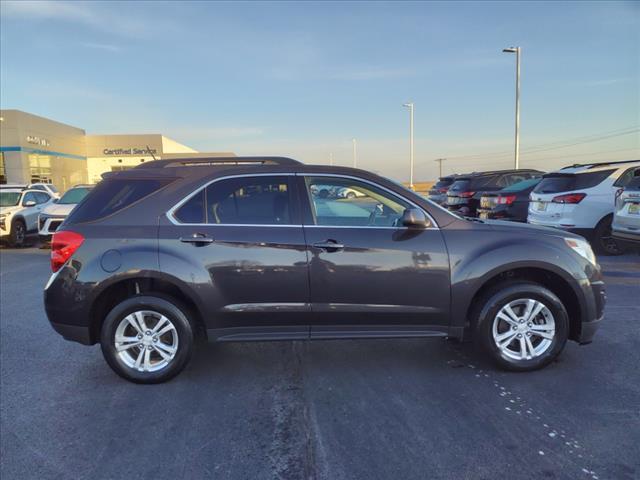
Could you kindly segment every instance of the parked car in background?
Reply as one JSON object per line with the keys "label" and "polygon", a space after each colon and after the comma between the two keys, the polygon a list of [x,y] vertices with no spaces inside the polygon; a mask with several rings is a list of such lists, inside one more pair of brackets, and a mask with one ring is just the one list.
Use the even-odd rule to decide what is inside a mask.
{"label": "parked car in background", "polygon": [[620,246],[635,249],[640,249],[640,168],[635,170],[633,178],[618,193],[612,226],[613,237]]}
{"label": "parked car in background", "polygon": [[530,224],[554,227],[580,234],[590,240],[596,250],[603,255],[615,255],[623,253],[612,236],[612,225],[616,192],[630,181],[640,164],[638,160],[587,164],[578,164],[566,167],[556,172],[546,174],[530,195],[528,218]]}
{"label": "parked car in background", "polygon": [[38,223],[39,237],[41,241],[49,241],[52,235],[77,204],[86,196],[93,187],[93,185],[78,185],[67,190],[61,198],[54,203],[45,207],[39,215]]}
{"label": "parked car in background", "polygon": [[458,175],[456,174],[440,177],[436,183],[431,188],[428,193],[428,198],[439,205],[445,205],[447,201],[447,192],[449,188],[454,182]]}
{"label": "parked car in background", "polygon": [[60,198],[60,194],[57,188],[51,183],[32,183],[25,188],[32,190],[40,190],[46,192],[54,198]]}
{"label": "parked car in background", "polygon": [[28,233],[37,231],[38,227],[38,217],[41,211],[47,206],[53,203],[55,199],[49,193],[39,190],[7,189],[0,189],[0,240],[7,241],[10,245],[15,247],[22,246]]}
{"label": "parked car in background", "polygon": [[528,213],[529,201],[529,195],[536,185],[541,181],[541,177],[521,181],[494,193],[487,192],[483,194],[480,200],[480,208],[477,210],[479,219],[496,219],[526,222]]}
{"label": "parked car in background", "polygon": [[475,217],[482,197],[483,193],[498,191],[523,180],[541,177],[543,173],[536,170],[520,169],[518,170],[506,170],[482,172],[475,172],[471,174],[457,177],[447,192],[447,202],[446,206],[449,210],[464,216]]}
{"label": "parked car in background", "polygon": [[311,191],[311,195],[321,198],[336,198],[337,195],[335,187],[330,185],[314,185]]}
{"label": "parked car in background", "polygon": [[337,198],[341,198],[352,199],[358,197],[365,197],[366,195],[365,193],[355,188],[342,187],[344,188],[339,188],[335,189]]}
{"label": "parked car in background", "polygon": [[[44,291],[45,310],[53,328],[65,338],[89,345],[100,343],[106,361],[120,376],[138,383],[158,383],[174,377],[188,364],[196,338],[226,341],[425,337],[461,338],[470,334],[497,364],[510,370],[527,371],[545,367],[561,353],[568,339],[589,344],[604,314],[605,294],[601,271],[587,241],[564,231],[508,222],[472,222],[452,213],[396,183],[365,171],[342,167],[305,165],[291,159],[230,157],[211,159],[157,160],[126,171],[109,173],[72,212],[53,237],[51,259],[53,273]],[[358,198],[326,199],[310,194],[315,184],[361,192]]]}

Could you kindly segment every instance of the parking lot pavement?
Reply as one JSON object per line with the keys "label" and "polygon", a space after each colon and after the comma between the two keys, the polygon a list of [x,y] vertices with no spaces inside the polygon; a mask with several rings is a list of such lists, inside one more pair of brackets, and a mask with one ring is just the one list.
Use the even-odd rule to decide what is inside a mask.
{"label": "parking lot pavement", "polygon": [[86,347],[65,341],[49,327],[42,307],[42,289],[50,273],[46,249],[0,250],[1,474],[2,479],[94,478],[383,479],[477,479],[510,478],[631,479],[640,477],[640,257],[636,255],[602,259],[608,287],[607,317],[593,344],[581,347],[571,342],[559,360],[542,371],[525,374],[505,373],[490,366],[467,344],[460,345],[437,339],[248,343],[202,346],[185,372],[166,385],[138,386],[118,378],[105,364],[98,346]]}

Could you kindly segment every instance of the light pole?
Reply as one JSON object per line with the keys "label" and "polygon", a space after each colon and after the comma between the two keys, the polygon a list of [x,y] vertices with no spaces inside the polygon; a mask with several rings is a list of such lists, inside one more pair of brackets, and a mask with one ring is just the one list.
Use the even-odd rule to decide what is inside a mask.
{"label": "light pole", "polygon": [[329,156],[329,165],[332,166],[333,166],[333,153],[330,153]]}
{"label": "light pole", "polygon": [[435,160],[439,165],[439,178],[442,177],[442,162],[446,160],[445,158],[440,158]]}
{"label": "light pole", "polygon": [[403,104],[403,106],[409,108],[410,118],[410,189],[414,189],[413,177],[414,169],[414,104],[411,102]]}
{"label": "light pole", "polygon": [[520,122],[520,73],[521,51],[521,47],[512,47],[503,49],[503,52],[508,53],[516,53],[516,108],[515,131],[515,169],[519,169],[519,148],[520,140],[519,136]]}
{"label": "light pole", "polygon": [[357,168],[357,143],[356,138],[353,138],[352,140],[353,152],[353,168]]}

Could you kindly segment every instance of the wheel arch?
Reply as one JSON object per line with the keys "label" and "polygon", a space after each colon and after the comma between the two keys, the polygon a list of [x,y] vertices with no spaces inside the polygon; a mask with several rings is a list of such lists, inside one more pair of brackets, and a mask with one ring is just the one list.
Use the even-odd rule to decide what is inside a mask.
{"label": "wheel arch", "polygon": [[473,320],[472,316],[477,303],[485,293],[499,283],[519,280],[533,282],[547,288],[561,300],[567,310],[570,325],[569,338],[573,340],[579,340],[581,331],[582,317],[584,308],[580,300],[580,292],[573,284],[572,279],[568,273],[551,264],[538,264],[534,265],[505,266],[487,273],[475,285],[465,311],[465,317],[469,323]]}
{"label": "wheel arch", "polygon": [[185,314],[192,319],[196,328],[194,333],[197,339],[207,340],[207,333],[203,315],[203,310],[197,299],[190,295],[179,280],[169,275],[162,275],[155,272],[140,272],[136,275],[131,275],[124,278],[120,277],[104,287],[93,300],[89,314],[91,320],[90,329],[90,338],[92,343],[99,341],[101,328],[107,314],[119,303],[125,299],[138,295],[151,295],[155,294],[170,301],[172,299],[180,303],[188,310]]}

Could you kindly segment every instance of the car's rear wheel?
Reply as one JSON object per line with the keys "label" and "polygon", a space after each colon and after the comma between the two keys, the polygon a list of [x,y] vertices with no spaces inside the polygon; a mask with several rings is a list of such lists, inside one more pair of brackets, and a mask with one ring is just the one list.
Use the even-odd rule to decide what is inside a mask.
{"label": "car's rear wheel", "polygon": [[505,282],[489,290],[479,299],[475,309],[476,335],[480,345],[498,365],[506,369],[516,371],[529,371],[544,367],[556,358],[565,346],[569,331],[569,322],[566,310],[560,299],[551,291],[538,284],[527,282],[509,283]]}
{"label": "car's rear wheel", "polygon": [[613,237],[612,228],[612,217],[610,216],[601,220],[596,227],[594,233],[594,245],[596,250],[599,254],[612,256],[615,255],[622,255],[623,250]]}
{"label": "car's rear wheel", "polygon": [[105,319],[101,333],[101,345],[103,354],[107,362],[116,373],[126,379],[138,383],[159,383],[169,380],[182,371],[190,359],[193,348],[193,328],[186,315],[186,309],[173,300],[144,294],[125,300],[112,309]]}
{"label": "car's rear wheel", "polygon": [[12,222],[10,237],[9,242],[11,247],[19,247],[23,246],[26,238],[26,226],[23,220],[17,219]]}

